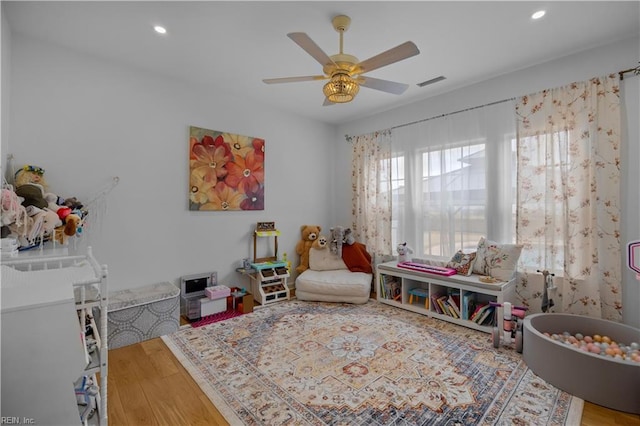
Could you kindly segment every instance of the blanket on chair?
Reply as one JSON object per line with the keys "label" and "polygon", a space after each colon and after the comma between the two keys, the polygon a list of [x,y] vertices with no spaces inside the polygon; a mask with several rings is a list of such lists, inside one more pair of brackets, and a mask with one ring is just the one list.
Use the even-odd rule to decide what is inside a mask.
{"label": "blanket on chair", "polygon": [[344,244],[342,248],[342,259],[351,272],[362,272],[372,274],[373,272],[371,264],[371,255],[367,252],[365,244],[356,242],[351,245]]}

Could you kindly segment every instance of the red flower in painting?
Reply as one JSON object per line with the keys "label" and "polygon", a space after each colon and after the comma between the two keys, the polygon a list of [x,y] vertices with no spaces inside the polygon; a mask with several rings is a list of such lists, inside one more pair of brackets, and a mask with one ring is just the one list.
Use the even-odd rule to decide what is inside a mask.
{"label": "red flower in painting", "polygon": [[192,155],[191,166],[192,171],[197,171],[198,175],[202,176],[203,180],[214,184],[219,179],[224,178],[228,172],[225,166],[231,158],[229,146],[224,143],[223,139],[219,137],[215,140],[210,136],[204,136],[201,142],[193,145],[191,152]]}
{"label": "red flower in painting", "polygon": [[243,210],[264,210],[264,187],[260,187],[255,191],[246,191],[246,198],[241,202],[240,207]]}
{"label": "red flower in painting", "polygon": [[225,156],[231,157],[231,148],[229,144],[225,140],[221,134],[214,139],[212,136],[206,135],[202,139],[202,144],[206,146],[214,148],[221,147],[225,148]]}
{"label": "red flower in painting", "polygon": [[261,158],[261,161],[264,162],[264,146],[265,142],[263,139],[255,138],[252,142],[252,147],[253,145],[254,152],[257,158]]}
{"label": "red flower in painting", "polygon": [[244,193],[257,191],[259,185],[264,182],[264,178],[263,157],[257,157],[253,151],[247,154],[246,157],[234,156],[235,161],[232,163],[227,163],[228,173],[225,179],[225,183],[231,187],[235,188]]}

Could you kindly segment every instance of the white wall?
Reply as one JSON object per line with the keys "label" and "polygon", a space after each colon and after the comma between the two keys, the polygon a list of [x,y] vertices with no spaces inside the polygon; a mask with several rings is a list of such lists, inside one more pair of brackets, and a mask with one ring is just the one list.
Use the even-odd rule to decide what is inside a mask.
{"label": "white wall", "polygon": [[[108,265],[110,274],[109,283],[112,290],[136,287],[161,281],[176,282],[181,275],[217,271],[221,283],[248,286],[248,279],[234,272],[241,258],[253,256],[252,232],[257,221],[274,221],[282,234],[279,240],[279,253],[286,252],[296,262],[295,245],[300,236],[300,225],[307,223],[329,226],[330,197],[326,166],[332,159],[329,147],[336,138],[333,126],[275,111],[270,107],[215,93],[208,93],[175,81],[145,73],[14,34],[11,46],[11,82],[10,143],[7,149],[14,155],[16,165],[35,164],[44,168],[50,191],[64,197],[75,196],[87,202],[110,185],[116,175],[121,181],[106,197],[104,202],[89,206],[100,218],[89,225],[84,240],[91,244],[99,261]],[[190,125],[265,139],[265,210],[252,212],[192,212],[188,210],[188,138]]]}
{"label": "white wall", "polygon": [[9,106],[10,98],[9,94],[10,90],[10,54],[11,36],[9,27],[4,13],[2,13],[3,8],[0,6],[0,18],[1,45],[0,90],[1,94],[0,115],[0,136],[1,142],[0,157],[0,175],[4,175],[6,170],[5,166],[6,154],[8,151],[9,138],[8,134],[9,124]]}
{"label": "white wall", "polygon": [[[334,212],[333,222],[350,223],[351,213],[350,170],[350,144],[345,142],[344,135],[357,135],[394,127],[403,124],[492,102],[537,92],[544,89],[556,87],[637,66],[640,52],[640,39],[634,37],[571,55],[459,89],[436,97],[339,126],[337,130],[337,149],[333,160],[341,174],[334,185],[334,204],[342,207]],[[622,156],[622,193],[623,211],[621,231],[621,241],[624,246],[631,240],[640,240],[640,172],[639,121],[639,78],[628,73],[621,86],[625,117],[623,123],[625,133]],[[623,291],[623,322],[640,328],[640,285],[624,262]]]}

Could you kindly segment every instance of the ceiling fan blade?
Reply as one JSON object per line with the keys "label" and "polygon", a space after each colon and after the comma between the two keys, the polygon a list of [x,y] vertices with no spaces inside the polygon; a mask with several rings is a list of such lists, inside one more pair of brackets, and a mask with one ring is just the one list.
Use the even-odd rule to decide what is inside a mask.
{"label": "ceiling fan blade", "polygon": [[361,62],[356,66],[360,68],[362,74],[379,68],[419,54],[420,52],[415,44],[410,41],[408,41],[402,44]]}
{"label": "ceiling fan blade", "polygon": [[267,84],[275,84],[281,83],[300,82],[308,81],[323,80],[329,78],[323,75],[315,75],[313,76],[309,76],[289,77],[279,78],[263,79],[263,82]]}
{"label": "ceiling fan blade", "polygon": [[362,76],[357,80],[361,86],[390,93],[398,95],[404,93],[409,86],[408,84],[400,83],[386,80],[378,79],[366,76]]}
{"label": "ceiling fan blade", "polygon": [[330,64],[334,64],[335,65],[333,60],[305,33],[297,32],[286,34],[290,38],[310,55],[320,63],[323,67]]}

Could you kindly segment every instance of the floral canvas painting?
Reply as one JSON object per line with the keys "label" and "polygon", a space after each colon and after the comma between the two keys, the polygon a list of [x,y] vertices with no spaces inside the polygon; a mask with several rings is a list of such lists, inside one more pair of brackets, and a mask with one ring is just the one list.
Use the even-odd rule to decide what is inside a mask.
{"label": "floral canvas painting", "polygon": [[264,210],[264,143],[263,139],[190,126],[190,178],[189,210],[229,211],[250,210]]}

